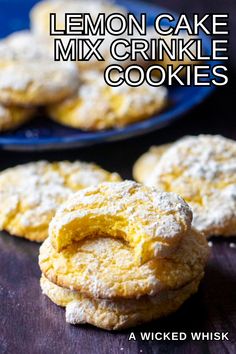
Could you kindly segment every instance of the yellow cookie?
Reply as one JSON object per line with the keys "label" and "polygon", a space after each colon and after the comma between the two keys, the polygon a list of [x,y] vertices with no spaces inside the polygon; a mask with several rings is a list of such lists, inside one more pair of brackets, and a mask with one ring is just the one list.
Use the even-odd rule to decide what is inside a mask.
{"label": "yellow cookie", "polygon": [[[193,211],[193,225],[207,236],[219,235],[226,236],[236,235],[236,145],[235,141],[227,139],[221,136],[201,135],[194,137],[185,137],[168,147],[153,149],[139,160],[134,167],[134,174],[136,179],[143,182],[147,185],[151,185],[168,192],[175,192],[182,196],[190,205]],[[152,171],[148,164],[149,159],[153,159],[153,166]],[[147,168],[146,173],[142,170]]]}
{"label": "yellow cookie", "polygon": [[[197,278],[202,276],[208,253],[208,249],[205,237],[194,231],[189,232],[181,242],[178,248],[172,255],[167,258],[155,258],[141,265],[137,263],[134,249],[122,240],[110,237],[99,237],[94,230],[94,235],[86,239],[79,242],[74,242],[61,252],[57,252],[52,245],[50,237],[46,239],[40,249],[39,263],[42,273],[51,281],[64,288],[75,290],[87,295],[87,297],[112,299],[117,298],[138,298],[146,295],[153,296],[164,290],[175,290],[180,288]],[[105,228],[103,233],[106,234]]]}
{"label": "yellow cookie", "polygon": [[121,178],[116,174],[112,174],[93,164],[78,162],[59,162],[51,163],[44,161],[36,162],[11,168],[0,173],[0,198],[1,202],[0,217],[0,230],[5,230],[15,236],[24,237],[30,240],[40,242],[44,240],[48,234],[48,226],[58,207],[75,191],[88,186],[95,185],[104,181],[117,181]]}
{"label": "yellow cookie", "polygon": [[9,107],[1,105],[0,106],[0,133],[9,130],[14,129],[20,126],[29,120],[32,116],[34,112],[34,110],[27,108],[19,107],[15,106]]}
{"label": "yellow cookie", "polygon": [[160,292],[157,296],[150,297],[146,296],[139,299],[128,299],[106,300],[87,297],[81,293],[62,288],[56,285],[43,276],[40,282],[43,293],[50,298],[53,302],[59,306],[66,307],[66,322],[73,324],[79,324],[88,323],[107,330],[119,330],[135,326],[167,315],[177,310],[187,298],[197,291],[201,277],[196,278],[191,282],[180,289]]}
{"label": "yellow cookie", "polygon": [[155,257],[160,258],[172,254],[174,249],[179,246],[181,240],[191,228],[192,214],[189,207],[180,197],[173,193],[159,193],[153,188],[148,188],[132,181],[126,181],[115,183],[104,183],[82,190],[75,194],[63,205],[59,208],[55,217],[50,224],[49,232],[52,243],[56,250],[60,252],[64,248],[75,241],[79,241],[94,234],[98,235],[105,235],[119,238],[121,237],[134,248],[137,262],[141,264]]}
{"label": "yellow cookie", "polygon": [[119,87],[110,87],[105,83],[102,75],[97,72],[86,72],[81,75],[81,84],[76,96],[68,99],[61,103],[50,106],[48,110],[49,115],[56,121],[63,124],[84,130],[97,130],[122,127],[135,122],[146,119],[163,109],[167,102],[167,89],[164,87],[152,87],[145,83],[139,87],[130,87],[124,84]]}
{"label": "yellow cookie", "polygon": [[26,32],[5,40],[0,43],[0,102],[9,105],[32,106],[51,104],[62,100],[74,94],[78,87],[79,82],[77,69],[73,63],[63,62],[64,63],[55,62],[51,59],[41,42]]}
{"label": "yellow cookie", "polygon": [[5,55],[2,56],[3,60],[8,57],[10,59],[21,60],[34,61],[45,60],[47,59],[52,61],[53,57],[53,52],[47,41],[40,37],[34,36],[30,31],[26,30],[14,32],[0,42],[0,49],[4,49],[4,45],[6,49]]}

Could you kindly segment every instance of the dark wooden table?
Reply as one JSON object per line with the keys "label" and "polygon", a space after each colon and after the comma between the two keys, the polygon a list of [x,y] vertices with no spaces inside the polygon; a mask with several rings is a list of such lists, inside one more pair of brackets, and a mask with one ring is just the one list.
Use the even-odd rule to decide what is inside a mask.
{"label": "dark wooden table", "polygon": [[[206,275],[197,294],[187,301],[177,313],[169,317],[135,329],[137,341],[127,341],[131,330],[117,333],[111,333],[88,326],[80,326],[74,327],[65,323],[64,310],[57,307],[41,294],[39,283],[40,272],[37,263],[38,245],[2,233],[0,239],[0,353],[21,354],[44,354],[59,353],[72,354],[76,353],[83,354],[129,353],[188,354],[213,354],[236,353],[236,248],[230,248],[230,242],[236,242],[236,239],[226,240],[220,238],[213,241],[212,253],[206,271]],[[236,89],[236,77],[232,70],[230,74],[230,82],[227,87],[217,90],[206,102],[172,126],[140,138],[132,139],[124,142],[98,146],[80,150],[72,150],[64,152],[30,153],[18,153],[0,152],[0,169],[26,162],[40,159],[57,160],[61,159],[93,161],[112,171],[117,171],[125,178],[132,178],[131,171],[133,163],[140,154],[147,150],[150,145],[170,142],[186,134],[210,133],[214,134],[218,133],[236,139],[236,118],[235,111]],[[207,332],[212,331],[229,332],[229,341],[212,341],[192,342],[189,337],[186,341],[171,342],[165,341],[142,342],[139,335],[142,331],[160,332],[184,331],[188,333],[195,331]],[[219,12],[223,10],[227,2],[214,1],[214,8],[210,7],[211,1],[189,2],[189,0],[173,1],[160,0],[160,4],[185,11],[191,7],[195,11],[204,9]],[[232,7],[236,8],[235,3],[229,1]]]}

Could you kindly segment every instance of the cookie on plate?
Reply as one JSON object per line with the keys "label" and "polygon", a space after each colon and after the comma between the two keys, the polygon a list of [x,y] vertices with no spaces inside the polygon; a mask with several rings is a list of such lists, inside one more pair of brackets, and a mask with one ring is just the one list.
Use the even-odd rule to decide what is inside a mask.
{"label": "cookie on plate", "polygon": [[136,180],[150,186],[155,186],[159,189],[170,192],[175,192],[182,196],[189,204],[193,211],[193,225],[207,236],[232,236],[236,234],[236,146],[236,142],[221,136],[205,135],[195,136],[185,137],[170,145],[153,148],[139,159],[134,166],[134,176]]}
{"label": "cookie on plate", "polygon": [[0,105],[0,133],[17,128],[31,119],[35,111],[33,109],[27,108],[22,107],[12,106],[7,107],[7,106]]}
{"label": "cookie on plate", "polygon": [[75,93],[79,84],[78,72],[74,64],[67,62],[54,62],[50,56],[41,41],[36,38],[28,32],[21,32],[17,35],[11,36],[0,42],[0,102],[5,105],[32,106],[51,104],[62,100]]}
{"label": "cookie on plate", "polygon": [[130,87],[124,84],[119,87],[111,87],[106,84],[102,75],[98,72],[90,71],[81,74],[81,84],[76,95],[62,102],[48,107],[49,116],[57,122],[63,124],[76,128],[84,130],[98,130],[123,127],[129,124],[137,122],[148,118],[163,109],[167,102],[167,89],[164,87],[152,87],[147,84],[144,84],[138,87]]}
{"label": "cookie on plate", "polygon": [[195,292],[204,273],[204,269],[208,254],[208,246],[204,236],[191,228],[192,213],[189,207],[180,197],[172,193],[159,192],[153,188],[148,188],[131,181],[105,183],[79,191],[59,208],[49,227],[49,236],[40,249],[39,263],[43,276],[41,283],[43,292],[58,305],[66,307],[66,318],[70,324],[89,323],[105,329],[120,329],[136,325],[168,314],[176,310],[191,294]]}
{"label": "cookie on plate", "polygon": [[10,60],[11,59],[21,60],[34,61],[47,60],[52,61],[53,57],[53,53],[48,43],[44,38],[38,37],[28,30],[23,30],[21,31],[14,32],[9,35],[3,40],[2,39],[0,48],[5,45],[6,51],[5,58],[3,54],[3,60],[8,56]]}
{"label": "cookie on plate", "polygon": [[45,161],[35,162],[10,168],[0,173],[0,198],[1,202],[0,219],[0,230],[8,231],[12,235],[26,238],[32,241],[42,242],[48,235],[48,226],[57,209],[71,194],[80,189],[106,181],[117,181],[121,179],[117,174],[108,172],[93,164],[78,162],[60,162],[50,163]]}

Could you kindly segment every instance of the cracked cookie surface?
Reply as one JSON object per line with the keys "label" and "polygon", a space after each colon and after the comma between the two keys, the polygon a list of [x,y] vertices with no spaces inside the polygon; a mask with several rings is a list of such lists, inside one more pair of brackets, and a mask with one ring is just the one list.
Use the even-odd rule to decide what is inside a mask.
{"label": "cracked cookie surface", "polygon": [[158,192],[153,188],[149,188],[131,181],[125,181],[117,183],[105,183],[82,190],[75,194],[64,204],[59,208],[49,227],[49,235],[52,243],[56,250],[60,252],[64,248],[75,241],[79,241],[91,235],[104,236],[104,235],[122,239],[134,248],[137,263],[141,264],[153,258],[161,258],[173,253],[178,246],[181,240],[191,228],[192,214],[188,205],[177,195],[173,193]]}
{"label": "cracked cookie surface", "polygon": [[41,40],[39,40],[27,32],[19,32],[0,42],[0,102],[6,105],[33,106],[51,104],[64,99],[74,94],[79,84],[78,72],[74,64],[67,62],[62,63],[54,62],[43,45]]}
{"label": "cracked cookie surface", "polygon": [[105,183],[79,191],[59,208],[49,227],[49,236],[40,247],[39,264],[42,274],[41,286],[44,293],[55,303],[66,308],[66,321],[72,324],[89,323],[102,328],[112,330],[126,328],[164,316],[178,309],[185,300],[195,292],[204,273],[204,269],[208,256],[208,245],[204,235],[191,228],[192,214],[187,204],[176,194],[159,192],[153,188],[149,188],[131,181]]}
{"label": "cracked cookie surface", "polygon": [[202,275],[205,264],[208,254],[208,249],[207,244],[203,236],[195,232],[192,232],[184,238],[178,250],[169,258],[159,259],[155,259],[142,265],[137,265],[134,254],[133,249],[118,239],[96,237],[85,240],[78,243],[74,243],[59,253],[52,246],[49,237],[43,244],[40,249],[39,263],[42,273],[51,281],[64,288],[81,292],[85,294],[89,297],[107,298],[138,298],[145,295],[154,295],[164,290],[175,290],[182,287],[197,277]]}
{"label": "cracked cookie surface", "polygon": [[57,122],[84,130],[98,130],[122,127],[132,123],[144,120],[163,109],[166,104],[167,98],[167,89],[164,87],[152,87],[147,84],[143,84],[138,87],[130,87],[125,84],[119,87],[110,87],[106,84],[102,75],[94,71],[81,73],[81,83],[76,96],[70,98],[61,103],[50,106],[48,110],[49,116]]}
{"label": "cracked cookie surface", "polygon": [[116,173],[112,174],[93,164],[78,162],[67,162],[67,161],[51,163],[45,161],[35,162],[10,168],[0,173],[0,198],[2,206],[0,212],[0,229],[8,231],[12,235],[23,237],[33,241],[42,242],[48,235],[48,226],[58,207],[77,190],[106,181],[117,181],[121,179]]}
{"label": "cracked cookie surface", "polygon": [[[215,235],[230,236],[236,234],[236,142],[221,136],[203,135],[198,136],[185,137],[176,142],[168,146],[154,148],[138,160],[134,168],[134,175],[137,180],[142,182],[147,185],[156,187],[161,190],[178,193],[188,202],[193,211],[193,225],[208,237]],[[151,159],[153,166],[148,163]]]}

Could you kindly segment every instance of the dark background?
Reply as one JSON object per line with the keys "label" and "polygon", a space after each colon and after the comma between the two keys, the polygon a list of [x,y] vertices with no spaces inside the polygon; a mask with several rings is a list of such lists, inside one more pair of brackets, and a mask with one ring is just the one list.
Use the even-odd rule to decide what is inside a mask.
{"label": "dark background", "polygon": [[[64,312],[41,295],[38,281],[40,273],[37,264],[38,246],[25,241],[12,238],[2,234],[0,241],[0,320],[1,324],[0,335],[0,353],[79,353],[83,354],[120,353],[156,353],[160,354],[179,353],[194,354],[209,353],[213,354],[236,353],[235,335],[236,331],[236,285],[236,249],[228,247],[230,242],[235,242],[235,238],[231,240],[218,239],[213,241],[212,254],[207,268],[205,277],[198,293],[194,296],[175,314],[165,319],[134,329],[138,337],[139,331],[228,331],[230,341],[220,342],[215,341],[193,342],[189,340],[182,342],[141,342],[138,338],[137,342],[128,342],[129,331],[114,334],[86,326],[73,327],[65,323]],[[164,143],[176,140],[186,134],[196,134],[203,133],[220,134],[236,139],[236,120],[235,113],[236,91],[236,0],[200,0],[196,1],[184,0],[160,0],[153,2],[173,10],[190,14],[194,12],[202,13],[211,12],[217,13],[226,12],[230,13],[231,34],[230,39],[230,78],[228,86],[217,89],[209,99],[196,109],[171,126],[143,137],[132,139],[122,142],[96,146],[84,149],[55,152],[37,153],[16,153],[0,151],[0,169],[29,161],[42,159],[53,160],[67,159],[71,160],[80,159],[86,161],[94,161],[109,170],[119,172],[123,178],[132,178],[132,166],[137,157],[148,149],[151,145]],[[0,0],[0,8],[4,1]]]}

